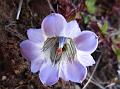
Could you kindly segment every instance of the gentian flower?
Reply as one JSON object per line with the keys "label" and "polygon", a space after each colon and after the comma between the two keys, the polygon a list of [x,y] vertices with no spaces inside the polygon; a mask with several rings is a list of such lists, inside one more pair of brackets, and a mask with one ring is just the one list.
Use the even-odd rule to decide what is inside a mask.
{"label": "gentian flower", "polygon": [[52,13],[44,18],[43,23],[42,21],[41,29],[35,29],[31,28],[27,30],[27,33],[28,39],[20,43],[20,49],[22,54],[24,58],[31,62],[31,72],[35,73],[38,72],[39,72],[39,77],[41,81],[44,85],[51,85],[56,84],[60,77],[61,78],[66,81],[70,81],[79,83],[83,81],[86,77],[87,73],[87,66],[91,66],[96,63],[91,55],[96,49],[98,45],[98,39],[97,35],[93,32],[89,31],[81,31],[78,24],[76,20],[75,20],[68,22],[66,20],[61,14],[56,13]]}

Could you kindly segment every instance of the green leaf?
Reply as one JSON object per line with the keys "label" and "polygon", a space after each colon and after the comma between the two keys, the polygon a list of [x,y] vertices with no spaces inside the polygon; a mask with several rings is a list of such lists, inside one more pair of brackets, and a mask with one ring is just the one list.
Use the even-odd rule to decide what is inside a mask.
{"label": "green leaf", "polygon": [[81,12],[80,11],[80,16],[81,16],[84,22],[84,24],[88,24],[88,23],[90,19],[90,15],[87,15]]}
{"label": "green leaf", "polygon": [[101,28],[102,33],[105,34],[107,33],[108,27],[108,22],[109,21],[105,20],[103,26]]}
{"label": "green leaf", "polygon": [[120,49],[116,49],[115,55],[116,54],[117,55],[117,59],[120,60]]}
{"label": "green leaf", "polygon": [[116,52],[117,55],[120,55],[120,49],[117,49]]}
{"label": "green leaf", "polygon": [[96,2],[96,0],[86,0],[85,2],[86,8],[87,6],[87,10],[90,14],[94,14],[96,10],[95,4]]}
{"label": "green leaf", "polygon": [[88,23],[90,18],[88,17],[90,16],[83,16],[84,22],[86,25]]}
{"label": "green leaf", "polygon": [[117,57],[118,60],[120,60],[120,47],[119,49],[116,45],[112,45],[112,48]]}

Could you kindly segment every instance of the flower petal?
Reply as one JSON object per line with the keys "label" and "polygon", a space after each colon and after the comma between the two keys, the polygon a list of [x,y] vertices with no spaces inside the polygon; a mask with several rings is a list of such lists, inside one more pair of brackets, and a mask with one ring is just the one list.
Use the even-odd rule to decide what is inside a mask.
{"label": "flower petal", "polygon": [[69,21],[71,22],[67,23],[66,29],[64,29],[64,33],[62,34],[65,34],[65,37],[68,37],[73,39],[74,38],[80,35],[81,31],[78,24],[76,20],[72,20],[74,21]]}
{"label": "flower petal", "polygon": [[63,65],[62,61],[59,66],[59,77],[66,81],[70,81],[67,79],[67,76],[65,76]]}
{"label": "flower petal", "polygon": [[44,60],[43,59],[41,55],[41,58],[33,60],[32,62],[31,60],[31,72],[35,73],[39,71],[41,66],[42,66]]}
{"label": "flower petal", "polygon": [[41,53],[41,45],[37,44],[38,43],[33,43],[33,42],[29,40],[24,40],[26,41],[22,41],[20,44],[20,47],[21,53],[25,59],[26,59],[30,61],[35,60],[38,56],[39,58],[39,56]]}
{"label": "flower petal", "polygon": [[59,77],[66,81],[69,81],[65,75],[62,69],[60,70],[59,71]]}
{"label": "flower petal", "polygon": [[74,39],[74,41],[78,49],[78,50],[90,53],[93,53],[96,49],[98,45],[98,39],[97,35],[93,32],[89,31],[82,31],[80,35]]}
{"label": "flower petal", "polygon": [[51,14],[44,18],[43,22],[42,23],[42,30],[43,28],[46,34],[47,35],[51,37],[60,36],[61,36],[61,33],[64,29],[67,23],[67,22],[64,17],[60,14],[54,13]]}
{"label": "flower petal", "polygon": [[93,58],[90,54],[81,54],[81,52],[77,51],[77,57],[79,58],[77,58],[81,64],[83,64],[85,66],[93,66],[91,65],[95,64],[95,62]]}
{"label": "flower petal", "polygon": [[48,63],[44,63],[46,64],[43,64],[40,70],[40,74],[39,75],[41,82],[45,85],[49,85],[49,86],[54,84],[58,81],[59,77],[58,76],[58,72],[57,67],[52,65]]}
{"label": "flower petal", "polygon": [[45,40],[44,31],[41,29],[37,29],[31,28],[27,30],[27,33],[29,40],[36,42],[44,42]]}
{"label": "flower petal", "polygon": [[65,75],[67,78],[68,79],[71,81],[80,83],[81,82],[85,79],[87,74],[87,70],[86,67],[85,67],[77,61],[75,59],[74,61],[65,63],[63,65],[63,71]]}

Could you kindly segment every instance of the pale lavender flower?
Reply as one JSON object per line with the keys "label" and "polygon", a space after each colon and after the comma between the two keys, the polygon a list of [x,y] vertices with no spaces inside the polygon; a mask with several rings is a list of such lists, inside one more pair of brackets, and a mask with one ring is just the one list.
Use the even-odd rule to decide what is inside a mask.
{"label": "pale lavender flower", "polygon": [[35,73],[38,72],[39,72],[39,77],[41,81],[44,85],[52,85],[54,84],[61,78],[66,81],[71,81],[80,83],[81,82],[86,78],[87,72],[87,66],[91,66],[96,63],[91,55],[96,49],[98,45],[98,39],[97,35],[93,32],[89,31],[81,31],[76,20],[71,21],[67,23],[66,19],[61,15],[57,13],[52,13],[44,18],[43,23],[42,21],[41,29],[35,29],[31,28],[27,30],[28,40],[26,40],[20,43],[20,47],[22,55],[29,61],[31,62],[31,72]]}

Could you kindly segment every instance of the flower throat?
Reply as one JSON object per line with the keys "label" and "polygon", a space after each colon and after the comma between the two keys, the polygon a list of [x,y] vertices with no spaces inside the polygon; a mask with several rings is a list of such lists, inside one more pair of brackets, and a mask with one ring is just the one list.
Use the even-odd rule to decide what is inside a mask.
{"label": "flower throat", "polygon": [[49,57],[51,59],[52,63],[56,63],[55,64],[59,62],[61,58],[62,60],[63,58],[62,59],[63,55],[62,57],[63,54],[67,56],[67,59],[71,60],[74,59],[76,53],[76,49],[73,41],[72,40],[72,39],[64,37],[54,37],[50,38],[46,38],[48,39],[44,42],[43,51],[43,52],[47,52],[46,55],[46,57],[48,52],[50,54]]}

